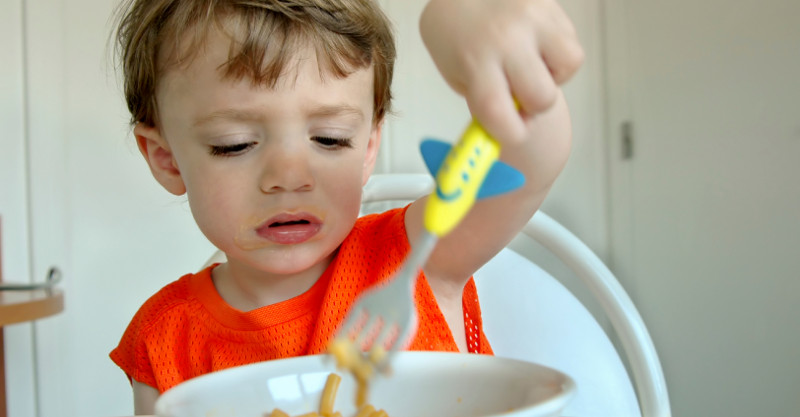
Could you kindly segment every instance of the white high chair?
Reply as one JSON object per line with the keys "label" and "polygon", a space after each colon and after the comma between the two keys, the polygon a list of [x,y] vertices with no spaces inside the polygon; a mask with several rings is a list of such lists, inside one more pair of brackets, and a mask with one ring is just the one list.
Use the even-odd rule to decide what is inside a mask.
{"label": "white high chair", "polygon": [[[511,249],[505,248],[475,274],[484,322],[484,329],[496,355],[529,361],[560,370],[574,379],[578,390],[561,415],[576,417],[671,417],[665,380],[653,343],[639,314],[626,292],[603,262],[575,236],[543,212],[537,212],[521,233],[538,242],[555,255],[581,279],[599,301],[621,343],[624,355],[619,354],[598,322],[576,297],[551,275]],[[408,202],[428,193],[433,189],[433,180],[428,174],[375,174],[364,188],[362,202],[366,212],[382,210]],[[224,261],[224,255],[217,251],[206,264]],[[626,359],[633,377],[631,381],[623,363],[622,357]]]}

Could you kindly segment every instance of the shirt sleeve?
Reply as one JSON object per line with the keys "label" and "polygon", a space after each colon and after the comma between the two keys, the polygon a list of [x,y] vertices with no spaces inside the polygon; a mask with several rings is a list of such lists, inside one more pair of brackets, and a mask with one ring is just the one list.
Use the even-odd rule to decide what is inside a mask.
{"label": "shirt sleeve", "polygon": [[148,313],[148,304],[146,303],[137,313],[129,324],[118,345],[109,355],[112,361],[116,364],[123,370],[130,381],[134,380],[156,388],[156,381],[152,367],[148,358],[147,349],[145,342],[146,320]]}
{"label": "shirt sleeve", "polygon": [[[172,314],[186,304],[189,292],[188,284],[193,274],[188,274],[180,279],[167,285],[148,299],[136,313],[126,329],[117,347],[110,352],[110,359],[123,370],[128,378],[153,387],[161,391],[153,362],[159,359],[151,357],[159,352],[152,352],[151,346],[169,345],[168,341],[162,340],[165,336],[160,325],[166,317]],[[165,343],[152,343],[159,340]]]}

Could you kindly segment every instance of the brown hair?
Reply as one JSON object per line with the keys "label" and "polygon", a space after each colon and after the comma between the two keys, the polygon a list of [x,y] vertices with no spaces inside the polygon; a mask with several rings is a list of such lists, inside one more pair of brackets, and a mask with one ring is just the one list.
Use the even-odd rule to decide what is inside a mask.
{"label": "brown hair", "polygon": [[274,87],[292,55],[303,42],[308,42],[315,47],[320,69],[338,77],[344,77],[356,70],[374,65],[374,123],[378,123],[391,109],[391,84],[395,54],[394,40],[389,22],[374,0],[126,0],[121,6],[117,37],[117,51],[124,78],[124,91],[132,123],[141,122],[155,127],[157,121],[156,89],[160,74],[172,65],[187,64],[203,46],[206,36],[213,27],[225,28],[232,39],[229,59],[223,67],[223,76],[238,79],[248,77],[255,83]]}

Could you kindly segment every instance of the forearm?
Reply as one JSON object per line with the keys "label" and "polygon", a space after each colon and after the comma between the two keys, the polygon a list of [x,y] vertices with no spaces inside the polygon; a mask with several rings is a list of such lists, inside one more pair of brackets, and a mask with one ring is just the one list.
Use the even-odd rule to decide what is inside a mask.
{"label": "forearm", "polygon": [[[425,269],[426,274],[448,282],[462,283],[513,239],[525,224],[541,205],[567,161],[571,145],[571,129],[568,110],[563,94],[559,92],[556,102],[549,110],[534,117],[526,119],[526,140],[519,143],[502,145],[501,160],[518,169],[526,177],[525,185],[521,188],[506,194],[478,201],[458,227],[440,240]],[[409,233],[412,243],[418,234],[424,208],[424,199],[413,205],[409,210],[407,221]]]}
{"label": "forearm", "polygon": [[[536,211],[565,166],[570,154],[572,142],[572,129],[568,106],[562,91],[558,89],[555,103],[547,111],[532,117],[524,116],[526,128],[524,140],[518,143],[503,143],[500,159],[520,171],[526,177],[525,185],[517,192],[509,194],[509,199],[513,199],[529,209],[520,215],[527,220]],[[481,201],[481,205],[494,206],[491,199]]]}

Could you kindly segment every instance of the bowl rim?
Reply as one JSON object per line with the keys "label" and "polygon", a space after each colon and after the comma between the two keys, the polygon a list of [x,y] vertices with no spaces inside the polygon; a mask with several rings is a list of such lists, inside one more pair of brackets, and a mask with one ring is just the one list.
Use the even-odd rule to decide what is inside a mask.
{"label": "bowl rim", "polygon": [[[471,354],[455,352],[425,351],[401,351],[395,353],[395,359],[412,360],[416,357],[427,358],[438,358],[435,360],[455,360],[477,362],[483,361],[502,362],[508,365],[524,366],[530,369],[550,374],[552,378],[560,381],[560,391],[553,396],[517,410],[503,413],[505,417],[521,416],[535,409],[539,414],[548,415],[562,410],[576,393],[576,385],[574,379],[568,375],[556,369],[538,363],[512,358],[489,355]],[[315,367],[319,365],[326,366],[333,366],[334,360],[330,354],[315,354],[270,360],[248,364],[239,365],[205,374],[186,380],[162,393],[156,400],[154,413],[156,417],[169,416],[170,409],[176,405],[173,397],[187,396],[183,392],[191,392],[200,389],[205,385],[216,384],[217,379],[227,378],[238,373],[242,373],[242,378],[246,378],[250,374],[262,372],[262,368],[275,367],[277,361],[281,367],[291,367],[293,362],[301,363],[303,368]],[[296,373],[306,373],[304,369]],[[490,415],[484,417],[494,417]]]}

